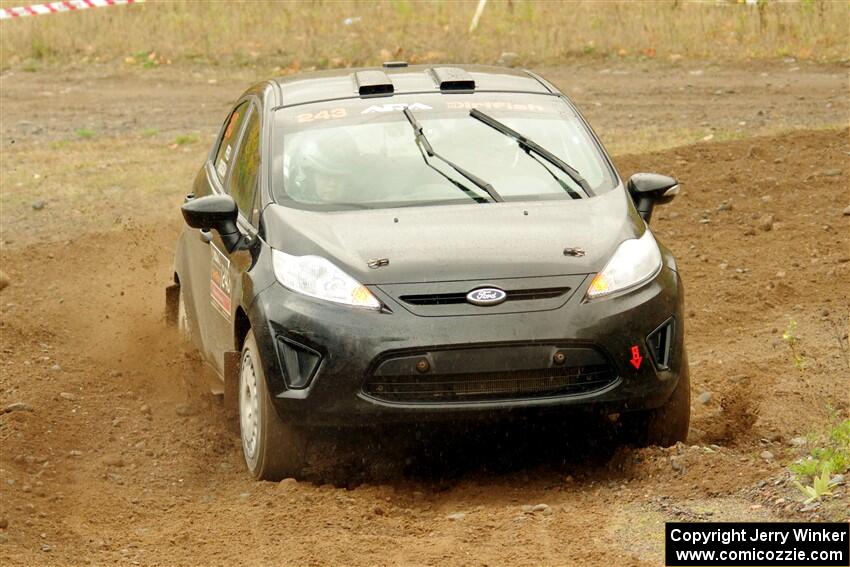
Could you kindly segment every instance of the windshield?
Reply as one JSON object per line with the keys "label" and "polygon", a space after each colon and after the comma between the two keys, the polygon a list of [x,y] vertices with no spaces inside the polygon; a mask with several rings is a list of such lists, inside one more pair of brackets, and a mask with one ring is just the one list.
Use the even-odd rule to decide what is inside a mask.
{"label": "windshield", "polygon": [[273,156],[275,200],[281,204],[311,209],[335,210],[463,203],[477,204],[490,199],[487,194],[445,164],[436,163],[437,170],[428,166],[403,111],[408,107],[418,120],[435,151],[492,186],[507,201],[572,199],[565,186],[581,193],[581,188],[567,175],[552,167],[548,169],[511,139],[469,116],[469,110],[477,107],[550,151],[579,171],[597,195],[615,187],[615,176],[584,124],[566,102],[556,96],[525,94],[482,93],[473,95],[407,95],[384,99],[357,99],[295,106],[277,110]]}

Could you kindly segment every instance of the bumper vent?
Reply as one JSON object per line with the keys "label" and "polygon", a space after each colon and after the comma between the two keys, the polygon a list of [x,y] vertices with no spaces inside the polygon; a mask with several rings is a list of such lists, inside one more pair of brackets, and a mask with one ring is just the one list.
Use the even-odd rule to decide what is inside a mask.
{"label": "bumper vent", "polygon": [[465,374],[394,376],[371,376],[364,385],[364,393],[376,399],[398,403],[433,403],[491,401],[523,399],[586,394],[606,388],[616,382],[619,376],[609,364],[542,369],[538,370],[477,373]]}
{"label": "bumper vent", "polygon": [[656,366],[660,370],[665,370],[669,369],[669,365],[675,328],[674,319],[671,318],[664,323],[654,331],[647,337],[647,344]]}
{"label": "bumper vent", "polygon": [[279,354],[287,386],[296,389],[305,388],[313,378],[321,361],[320,354],[306,346],[278,337],[277,342]]}

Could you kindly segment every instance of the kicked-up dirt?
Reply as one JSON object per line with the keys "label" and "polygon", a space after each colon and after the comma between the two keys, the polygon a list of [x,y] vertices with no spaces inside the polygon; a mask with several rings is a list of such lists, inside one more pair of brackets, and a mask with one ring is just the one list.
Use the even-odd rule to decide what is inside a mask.
{"label": "kicked-up dirt", "polygon": [[[848,520],[850,490],[842,484],[817,507],[803,505],[786,466],[812,449],[803,438],[832,419],[849,416],[850,360],[847,347],[850,263],[848,244],[848,129],[803,131],[724,142],[709,141],[654,153],[616,157],[620,172],[657,171],[678,176],[684,189],[673,203],[658,210],[651,224],[656,236],[675,252],[686,287],[687,339],[693,383],[693,418],[688,443],[667,449],[617,449],[603,433],[574,418],[556,426],[482,429],[446,434],[423,444],[396,431],[332,435],[313,448],[319,465],[303,481],[253,482],[244,471],[239,440],[218,399],[209,393],[205,368],[163,321],[163,288],[169,280],[180,192],[167,199],[168,207],[121,226],[75,233],[60,221],[53,235],[34,228],[40,239],[14,234],[14,245],[1,248],[2,268],[11,283],[0,292],[0,562],[4,565],[134,564],[143,565],[443,565],[659,565],[662,561],[664,520]],[[782,335],[794,321],[794,345]],[[17,228],[28,224],[13,215]]]}

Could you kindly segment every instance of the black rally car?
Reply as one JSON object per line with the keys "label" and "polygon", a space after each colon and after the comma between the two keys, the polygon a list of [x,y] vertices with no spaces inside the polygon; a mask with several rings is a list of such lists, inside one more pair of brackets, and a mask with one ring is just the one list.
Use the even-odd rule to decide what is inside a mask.
{"label": "black rally car", "polygon": [[683,293],[674,258],[647,226],[654,205],[668,201],[678,192],[677,180],[657,174],[636,174],[624,185],[603,147],[572,103],[550,83],[531,72],[478,66],[430,67],[397,63],[378,68],[303,74],[257,84],[240,98],[226,120],[181,209],[187,225],[177,243],[173,284],[167,291],[168,314],[222,378],[226,404],[238,409],[245,460],[252,475],[266,480],[299,473],[312,428],[324,426],[365,426],[376,423],[474,419],[586,409],[618,415],[632,442],[670,444],[686,438],[689,419],[689,373],[683,342]]}

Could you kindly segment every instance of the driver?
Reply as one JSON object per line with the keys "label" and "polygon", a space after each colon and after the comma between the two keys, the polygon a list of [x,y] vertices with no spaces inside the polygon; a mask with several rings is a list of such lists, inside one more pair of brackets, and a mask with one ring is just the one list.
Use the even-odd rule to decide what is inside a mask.
{"label": "driver", "polygon": [[344,129],[340,128],[321,132],[314,132],[302,147],[299,167],[306,195],[318,203],[346,203],[358,200],[353,184],[356,174],[353,167],[360,153],[357,145],[351,135]]}

